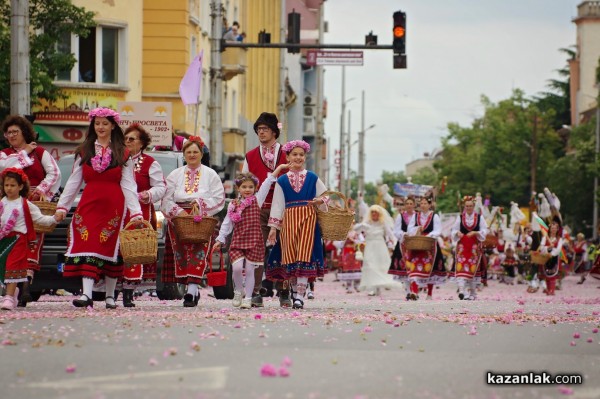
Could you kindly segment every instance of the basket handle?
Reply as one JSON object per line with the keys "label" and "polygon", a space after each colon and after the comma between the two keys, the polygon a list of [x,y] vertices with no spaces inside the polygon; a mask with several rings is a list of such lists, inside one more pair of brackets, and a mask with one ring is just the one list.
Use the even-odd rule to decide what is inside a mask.
{"label": "basket handle", "polygon": [[124,230],[128,230],[130,226],[139,226],[137,225],[142,224],[146,227],[153,230],[153,228],[151,224],[147,221],[143,219],[141,221],[139,220],[132,220],[129,222],[127,224],[124,228]]}
{"label": "basket handle", "polygon": [[325,196],[331,194],[335,194],[339,196],[343,201],[345,207],[346,208],[342,210],[347,210],[349,209],[348,200],[345,195],[344,196],[341,192],[330,190],[323,192],[320,196],[320,197]]}
{"label": "basket handle", "polygon": [[[206,274],[212,273],[212,259],[214,251],[212,249],[209,254],[208,260],[210,264],[211,265],[207,264],[205,269],[206,270]],[[219,251],[220,265],[220,270],[218,271],[224,271],[224,262],[223,251],[221,248]],[[208,267],[211,266],[210,268]]]}

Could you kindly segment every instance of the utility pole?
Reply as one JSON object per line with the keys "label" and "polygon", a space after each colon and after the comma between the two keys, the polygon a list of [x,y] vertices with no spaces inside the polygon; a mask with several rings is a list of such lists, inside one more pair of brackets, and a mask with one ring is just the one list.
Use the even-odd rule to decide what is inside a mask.
{"label": "utility pole", "polygon": [[[315,67],[316,71],[317,86],[316,107],[316,133],[314,149],[315,157],[315,171],[322,181],[328,181],[328,179],[325,175],[325,171],[322,154],[323,150],[324,129],[323,118],[323,73],[324,71],[323,66],[318,65]],[[318,44],[323,43],[324,18],[324,14],[323,10],[324,4],[322,3],[319,8],[318,21]]]}
{"label": "utility pole", "polygon": [[532,134],[531,144],[530,151],[531,156],[530,169],[531,180],[530,184],[531,188],[531,193],[536,192],[536,181],[537,159],[537,114],[534,114]]}
{"label": "utility pole", "polygon": [[359,139],[358,172],[358,192],[364,194],[364,167],[365,161],[364,146],[365,124],[365,91],[363,90],[361,94],[361,128],[359,132]]}
{"label": "utility pole", "polygon": [[29,50],[29,0],[11,0],[11,54],[10,87],[10,114],[25,115],[30,115],[30,73]]}
{"label": "utility pole", "polygon": [[345,171],[345,163],[344,138],[344,122],[346,101],[345,100],[345,66],[342,66],[342,79],[341,102],[340,129],[340,165],[339,188],[339,192],[345,193],[345,181],[344,177]]}
{"label": "utility pole", "polygon": [[210,117],[210,146],[211,164],[219,167],[223,166],[222,155],[223,157],[222,128],[222,73],[221,50],[221,41],[223,34],[223,29],[222,25],[223,17],[223,8],[221,0],[215,0],[211,2],[211,12],[212,32],[210,40],[211,44],[210,83],[210,96],[208,105]]}
{"label": "utility pole", "polygon": [[351,181],[351,164],[350,166],[351,160],[351,145],[352,147],[351,140],[351,109],[348,112],[348,124],[346,138],[346,144],[347,152],[346,161],[347,165],[346,172],[346,178],[348,187],[347,188],[347,193],[343,193],[350,199],[352,190]]}
{"label": "utility pole", "polygon": [[[281,47],[279,56],[280,60],[280,68],[279,81],[280,79],[279,89],[278,118],[283,127],[281,132],[282,136],[282,142],[288,142],[288,127],[286,124],[287,116],[287,112],[285,100],[286,96],[286,74],[285,57],[287,50]],[[287,17],[285,0],[281,0],[280,29],[280,42],[285,44]]]}

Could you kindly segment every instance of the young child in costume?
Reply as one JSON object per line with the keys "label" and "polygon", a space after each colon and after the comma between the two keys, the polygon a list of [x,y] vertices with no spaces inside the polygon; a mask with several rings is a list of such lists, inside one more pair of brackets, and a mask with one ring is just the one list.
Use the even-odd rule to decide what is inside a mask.
{"label": "young child in costume", "polygon": [[27,281],[27,275],[28,263],[27,258],[29,246],[34,244],[36,237],[33,222],[46,226],[50,226],[57,223],[54,217],[42,215],[40,209],[26,199],[30,190],[28,177],[21,169],[13,168],[7,168],[1,174],[3,198],[0,202],[0,279],[6,286],[6,294],[1,302],[0,308],[4,310],[13,310],[17,303],[18,292],[17,287],[18,283]]}
{"label": "young child in costume", "polygon": [[[320,228],[317,221],[316,206],[325,204],[329,200],[321,195],[327,190],[325,185],[316,174],[305,169],[306,156],[310,149],[310,145],[303,140],[294,140],[285,144],[282,149],[286,153],[290,168],[288,172],[277,179],[271,211],[268,225],[271,227],[267,240],[269,244],[275,243],[267,264],[267,279],[275,281],[290,280],[293,296],[293,308],[300,309],[305,305],[303,300],[308,284],[309,277],[322,277],[325,273],[325,263],[323,257],[323,247]],[[281,230],[280,241],[276,240],[277,229]]]}
{"label": "young child in costume", "polygon": [[519,258],[514,249],[513,243],[507,243],[505,250],[505,255],[502,261],[502,267],[504,270],[503,282],[510,285],[514,284],[517,274],[518,270]]}
{"label": "young child in costume", "polygon": [[[280,174],[289,165],[283,164],[275,169],[273,173],[268,175],[258,191],[256,189],[259,183],[258,179],[251,173],[243,173],[238,175],[235,182],[240,197],[229,204],[227,214],[221,226],[220,231],[212,250],[220,250],[225,243],[228,236],[233,232],[233,236],[229,251],[229,255],[232,262],[233,281],[235,286],[234,291],[233,306],[245,309],[251,308],[251,300],[255,284],[254,269],[264,263],[264,244],[260,226],[260,210],[267,196],[272,185]],[[245,268],[245,283],[243,277]]]}

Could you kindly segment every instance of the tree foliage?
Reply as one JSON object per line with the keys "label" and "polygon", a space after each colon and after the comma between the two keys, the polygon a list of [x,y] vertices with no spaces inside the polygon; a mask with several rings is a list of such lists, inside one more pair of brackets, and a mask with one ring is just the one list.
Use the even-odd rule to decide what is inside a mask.
{"label": "tree foliage", "polygon": [[[91,28],[95,26],[94,13],[73,5],[70,0],[29,0],[29,13],[30,33],[29,37],[30,53],[30,77],[31,101],[34,105],[40,97],[55,101],[61,97],[60,90],[53,82],[58,72],[62,70],[70,70],[74,65],[76,60],[72,53],[65,54],[57,51],[57,44],[63,35],[72,33],[86,38]],[[10,42],[11,0],[0,0],[0,76],[5,77],[0,82],[0,113],[7,113],[10,107],[10,71],[11,57]]]}

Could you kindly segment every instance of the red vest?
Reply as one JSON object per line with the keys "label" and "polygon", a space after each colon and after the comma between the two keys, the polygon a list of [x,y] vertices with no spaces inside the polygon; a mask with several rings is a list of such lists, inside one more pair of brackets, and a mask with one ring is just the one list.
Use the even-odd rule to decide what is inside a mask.
{"label": "red vest", "polygon": [[[275,169],[270,169],[264,162],[261,156],[259,146],[247,152],[246,156],[246,160],[249,172],[256,176],[261,184],[266,180],[268,173],[272,173]],[[263,204],[262,209],[270,209],[271,207],[275,185],[272,186]],[[275,168],[282,164],[286,164],[287,160],[281,146],[279,152],[275,165]]]}
{"label": "red vest", "polygon": [[[29,179],[31,187],[35,187],[39,185],[43,180],[46,176],[46,173],[41,162],[43,156],[46,151],[42,147],[37,146],[28,156],[33,160],[33,164],[23,169]],[[8,155],[14,154],[18,153],[11,147],[2,150],[2,152]]]}
{"label": "red vest", "polygon": [[155,160],[150,156],[142,153],[143,160],[139,166],[139,170],[135,170],[135,177],[137,188],[138,193],[151,189],[150,180],[149,170],[151,166]]}

